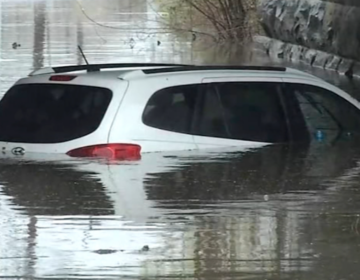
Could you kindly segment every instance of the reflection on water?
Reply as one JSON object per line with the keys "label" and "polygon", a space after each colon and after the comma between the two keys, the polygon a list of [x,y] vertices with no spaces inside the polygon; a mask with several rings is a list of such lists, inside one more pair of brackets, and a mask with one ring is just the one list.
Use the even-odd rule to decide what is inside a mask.
{"label": "reflection on water", "polygon": [[46,29],[46,3],[41,1],[38,1],[34,3],[34,25],[36,29],[34,33],[33,60],[33,68],[36,69],[44,67],[44,50]]}
{"label": "reflection on water", "polygon": [[[114,165],[87,161],[59,163],[0,161],[0,278],[47,278],[97,278],[142,277],[205,279],[357,279],[360,238],[359,149],[357,143],[345,142],[331,146],[315,145],[308,147],[277,146],[251,151],[218,151],[145,155],[140,162]],[[237,63],[244,58],[232,48],[205,48],[158,30],[157,16],[154,10],[154,1],[130,0],[112,0],[100,1],[44,0],[2,0],[0,4],[1,31],[0,36],[0,95],[18,78],[26,75],[34,68],[68,63],[79,64],[84,62],[76,47],[81,44],[90,62],[176,62]],[[347,90],[357,97],[358,81],[349,82],[338,76],[320,70],[303,68]],[[253,58],[265,63],[265,58],[254,54]],[[13,49],[14,42],[20,46]]]}
{"label": "reflection on water", "polygon": [[327,279],[335,273],[342,279],[358,279],[349,275],[349,271],[356,271],[356,263],[360,256],[357,247],[360,230],[357,181],[360,175],[357,145],[349,142],[327,147],[319,145],[308,147],[273,146],[251,151],[208,152],[146,155],[140,163],[109,165],[104,163],[92,162],[47,164],[38,162],[2,162],[0,170],[1,193],[0,272],[2,276],[15,277],[92,277],[109,278],[122,276],[135,277],[183,277],[212,279]]}

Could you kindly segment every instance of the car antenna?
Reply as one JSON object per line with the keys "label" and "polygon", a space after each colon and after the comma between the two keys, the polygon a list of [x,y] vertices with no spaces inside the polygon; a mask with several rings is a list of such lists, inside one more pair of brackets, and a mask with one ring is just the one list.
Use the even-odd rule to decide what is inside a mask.
{"label": "car antenna", "polygon": [[88,61],[80,45],[78,45],[78,48],[87,65],[89,65]]}

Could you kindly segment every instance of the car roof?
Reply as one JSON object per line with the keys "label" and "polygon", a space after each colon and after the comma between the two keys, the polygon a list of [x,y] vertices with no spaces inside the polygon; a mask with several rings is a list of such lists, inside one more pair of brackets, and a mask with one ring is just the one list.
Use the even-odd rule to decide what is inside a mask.
{"label": "car roof", "polygon": [[322,81],[318,77],[296,69],[286,67],[268,66],[246,65],[235,66],[233,65],[197,65],[177,64],[155,63],[122,63],[120,64],[102,64],[76,65],[53,67],[42,68],[34,71],[29,74],[29,78],[41,75],[52,75],[60,74],[64,75],[69,74],[75,74],[79,76],[88,76],[109,79],[115,78],[125,80],[138,79],[157,76],[190,75],[198,74],[203,75],[210,73],[222,76],[225,74],[236,75],[248,75],[250,74],[255,76],[261,74],[261,76],[276,77],[305,78],[313,80]]}

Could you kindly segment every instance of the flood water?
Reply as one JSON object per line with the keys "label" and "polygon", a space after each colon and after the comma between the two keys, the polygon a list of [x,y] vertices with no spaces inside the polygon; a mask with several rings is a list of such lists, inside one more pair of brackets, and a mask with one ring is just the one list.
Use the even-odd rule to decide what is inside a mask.
{"label": "flood water", "polygon": [[[360,148],[357,142],[344,141],[331,144],[315,143],[305,147],[274,146],[248,151],[231,150],[144,155],[140,162],[110,164],[103,162],[70,160],[64,163],[45,159],[41,161],[0,160],[0,279],[241,279],[291,279],[326,280],[359,279],[360,241]],[[34,69],[51,65],[84,63],[77,50],[77,45],[81,45],[90,62],[194,62],[229,61],[229,56],[219,57],[215,48],[211,51],[194,50],[192,42],[166,32],[160,32],[153,3],[131,0],[97,0],[78,1],[72,0],[1,0],[0,5],[1,27],[0,94],[4,93],[11,84]],[[341,77],[315,69],[304,69],[327,79],[359,97],[357,80],[350,82]]]}

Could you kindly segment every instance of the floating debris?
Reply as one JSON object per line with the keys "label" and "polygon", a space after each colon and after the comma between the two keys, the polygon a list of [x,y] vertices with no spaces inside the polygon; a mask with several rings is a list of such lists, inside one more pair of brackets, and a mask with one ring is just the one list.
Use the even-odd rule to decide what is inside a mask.
{"label": "floating debris", "polygon": [[16,48],[21,47],[21,44],[19,44],[16,42],[15,41],[12,45],[13,50],[14,49],[18,49]]}
{"label": "floating debris", "polygon": [[149,246],[147,245],[146,245],[142,247],[141,251],[146,252],[150,250]]}
{"label": "floating debris", "polygon": [[93,252],[95,252],[95,253],[103,255],[106,254],[112,254],[117,252],[117,250],[105,249],[100,249]]}

